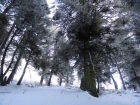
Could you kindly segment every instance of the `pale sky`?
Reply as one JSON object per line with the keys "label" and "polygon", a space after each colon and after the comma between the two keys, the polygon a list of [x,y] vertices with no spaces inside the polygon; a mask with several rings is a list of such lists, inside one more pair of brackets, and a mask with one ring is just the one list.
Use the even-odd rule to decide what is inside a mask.
{"label": "pale sky", "polygon": [[54,2],[56,1],[54,0],[46,0],[48,4],[49,5]]}

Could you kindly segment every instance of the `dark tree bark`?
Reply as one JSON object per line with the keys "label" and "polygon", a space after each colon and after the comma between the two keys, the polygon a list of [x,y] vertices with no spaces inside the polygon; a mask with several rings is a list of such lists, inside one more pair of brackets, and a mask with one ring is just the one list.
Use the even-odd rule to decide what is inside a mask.
{"label": "dark tree bark", "polygon": [[22,56],[24,49],[20,49],[22,50],[20,52],[17,60],[11,73],[7,81],[7,84],[9,84],[13,78],[16,72],[17,68]]}
{"label": "dark tree bark", "polygon": [[[15,26],[15,21],[11,28],[4,40],[0,45],[0,53],[1,53],[6,44],[6,43],[8,40],[10,36],[10,35],[12,32]],[[4,78],[3,71],[4,59],[5,59],[6,53],[8,49],[10,43],[9,43],[4,52],[2,62],[1,60],[1,65],[0,78],[0,84],[3,80],[3,76]],[[11,39],[12,39],[12,38],[11,37]]]}
{"label": "dark tree bark", "polygon": [[121,73],[120,68],[118,67],[116,59],[115,58],[115,62],[117,66],[117,69],[119,73],[121,80],[124,90],[126,90],[126,87],[124,82],[123,77]]}
{"label": "dark tree bark", "polygon": [[132,68],[132,70],[136,79],[139,86],[140,86],[140,78],[138,77],[136,72],[134,68]]}
{"label": "dark tree bark", "polygon": [[44,84],[43,83],[44,75],[42,75],[40,81],[40,85]]}
{"label": "dark tree bark", "polygon": [[6,86],[6,83],[7,77],[8,76],[4,77],[4,79],[1,84],[1,86]]}
{"label": "dark tree bark", "polygon": [[101,92],[100,91],[100,85],[99,78],[97,78],[97,93]]}
{"label": "dark tree bark", "polygon": [[62,78],[60,76],[59,80],[60,78],[59,85],[60,87],[62,84]]}
{"label": "dark tree bark", "polygon": [[111,73],[111,77],[113,81],[115,89],[119,90],[118,89],[118,86],[112,74]]}
{"label": "dark tree bark", "polygon": [[18,48],[16,48],[16,50],[14,52],[10,63],[3,75],[4,76],[5,76],[11,67],[14,60],[14,58],[17,52]]}
{"label": "dark tree bark", "polygon": [[19,52],[17,60],[11,73],[9,77],[8,76],[7,84],[9,84],[14,77],[15,74],[19,63],[22,57],[23,52],[24,52],[27,41],[28,37],[28,34],[26,37],[26,31],[23,36],[23,43],[21,44],[25,45],[21,47]]}
{"label": "dark tree bark", "polygon": [[50,73],[50,77],[47,85],[50,86],[51,85],[52,73]]}
{"label": "dark tree bark", "polygon": [[[84,46],[84,76],[81,80],[81,83],[80,88],[85,91],[88,91],[92,96],[97,97],[98,97],[96,86],[96,76],[93,63],[92,64],[92,59],[90,55],[89,56],[90,53],[87,48],[87,45],[85,41]],[[89,62],[91,63],[88,63]]]}
{"label": "dark tree bark", "polygon": [[17,84],[18,85],[20,85],[25,74],[27,66],[28,66],[31,56],[31,52],[30,51],[28,59],[25,66],[22,74]]}
{"label": "dark tree bark", "polygon": [[69,78],[67,74],[66,79],[66,86],[70,85],[69,84]]}
{"label": "dark tree bark", "polygon": [[11,28],[7,34],[5,38],[1,44],[0,45],[0,51],[1,53],[6,44],[14,28],[15,28],[16,22],[14,22]]}
{"label": "dark tree bark", "polygon": [[[5,76],[11,67],[13,63],[14,59],[15,56],[19,48],[17,47],[13,54],[11,61],[9,65],[3,75],[4,76]],[[19,44],[21,44],[24,38],[23,37]]]}
{"label": "dark tree bark", "polygon": [[[117,63],[116,58],[114,58],[114,62],[111,56],[110,57],[111,63],[114,65],[116,65],[118,71],[121,79],[122,84],[124,89],[126,90],[126,88],[122,75]],[[118,88],[117,84],[114,78],[112,78],[113,76],[111,74],[111,77],[113,81],[113,82],[116,90]]]}
{"label": "dark tree bark", "polygon": [[19,30],[16,30],[16,31],[10,40],[4,51],[3,56],[1,62],[1,74],[0,78],[1,76],[0,81],[3,81],[4,74],[3,73],[3,69],[5,60],[6,54],[11,43],[12,43],[14,36],[15,38],[16,32]]}

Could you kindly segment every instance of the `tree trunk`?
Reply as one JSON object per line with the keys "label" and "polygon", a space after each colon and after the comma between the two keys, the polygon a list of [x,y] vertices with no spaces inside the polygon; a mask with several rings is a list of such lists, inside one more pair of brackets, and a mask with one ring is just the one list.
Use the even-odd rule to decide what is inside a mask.
{"label": "tree trunk", "polygon": [[134,68],[132,68],[132,70],[134,74],[134,75],[136,78],[138,84],[140,87],[140,81],[139,77],[138,77],[136,72]]}
{"label": "tree trunk", "polygon": [[31,52],[30,51],[28,59],[25,66],[22,74],[17,84],[18,85],[20,85],[25,74],[27,66],[28,66],[31,56]]}
{"label": "tree trunk", "polygon": [[[81,80],[81,84],[80,87],[81,89],[89,92],[92,96],[97,97],[98,97],[96,86],[96,76],[95,72],[94,67],[92,64],[92,62],[91,59],[86,59],[89,58],[87,49],[87,45],[85,41],[84,48],[84,76]],[[91,63],[87,63],[90,61]]]}
{"label": "tree trunk", "polygon": [[7,81],[7,84],[9,84],[14,77],[15,74],[19,63],[21,59],[24,49],[20,49],[22,50],[20,52],[17,60],[11,73]]}
{"label": "tree trunk", "polygon": [[124,90],[126,90],[125,84],[123,78],[123,77],[119,68],[117,64],[117,62],[115,58],[115,62],[117,66],[117,69],[119,73],[121,80]]}
{"label": "tree trunk", "polygon": [[42,75],[40,81],[40,85],[44,84],[43,83],[44,75]]}
{"label": "tree trunk", "polygon": [[66,87],[68,87],[69,83],[69,78],[67,74],[66,79]]}
{"label": "tree trunk", "polygon": [[4,79],[1,84],[1,86],[6,86],[6,83],[7,77],[4,77]]}
{"label": "tree trunk", "polygon": [[3,73],[3,69],[5,60],[6,54],[11,43],[15,35],[18,30],[17,30],[12,37],[9,42],[4,51],[3,56],[1,62],[1,77],[0,75],[1,79],[0,77],[0,82],[3,81],[4,74]]}
{"label": "tree trunk", "polygon": [[100,83],[98,78],[97,80],[97,93],[101,92],[100,91]]}
{"label": "tree trunk", "polygon": [[[26,44],[27,43],[28,35],[26,37],[26,32],[25,32],[21,41],[23,45],[25,45],[24,48],[22,45],[22,49],[21,47],[17,60],[11,73],[7,81],[7,84],[9,84],[14,77],[15,74],[19,63],[21,59],[23,53],[25,49]],[[22,42],[22,41],[23,41],[24,42]]]}
{"label": "tree trunk", "polygon": [[[94,79],[93,83],[95,84],[93,86],[94,87],[94,90],[93,91],[94,93],[93,93],[93,96],[98,97],[97,91],[99,93],[99,79],[94,66],[91,54],[90,52],[87,53],[89,54],[89,59],[90,59],[91,65],[92,66],[92,71],[91,72],[93,74],[93,77],[92,77]],[[96,90],[96,78],[98,83],[98,90]],[[92,72],[93,72],[93,73]]]}
{"label": "tree trunk", "polygon": [[111,73],[111,77],[113,81],[115,89],[118,90],[118,86],[112,74]]}
{"label": "tree trunk", "polygon": [[52,77],[52,73],[50,73],[50,77],[47,85],[50,86]]}
{"label": "tree trunk", "polygon": [[63,85],[62,84],[62,78],[60,76],[59,86]]}
{"label": "tree trunk", "polygon": [[17,47],[13,54],[12,59],[9,65],[3,75],[4,76],[5,76],[11,67],[14,60],[14,58],[18,49]]}
{"label": "tree trunk", "polygon": [[[6,43],[8,40],[10,36],[10,35],[12,32],[15,26],[15,22],[14,22],[11,28],[3,42],[0,44],[0,53],[1,53],[6,44]],[[0,84],[3,80],[3,76],[4,78],[3,71],[4,59],[5,59],[6,53],[8,49],[9,45],[6,47],[5,53],[4,51],[2,62],[1,60],[1,65],[0,78]]]}
{"label": "tree trunk", "polygon": [[0,45],[0,51],[1,53],[4,47],[5,47],[6,43],[8,40],[14,28],[15,28],[16,22],[14,22],[10,30],[7,34],[5,38],[1,44]]}
{"label": "tree trunk", "polygon": [[[13,54],[11,61],[4,74],[2,75],[5,76],[11,67],[14,60],[14,58],[16,54],[17,50],[18,52],[18,47],[17,47]],[[19,43],[20,44],[21,44],[24,38],[24,35],[22,39]]]}

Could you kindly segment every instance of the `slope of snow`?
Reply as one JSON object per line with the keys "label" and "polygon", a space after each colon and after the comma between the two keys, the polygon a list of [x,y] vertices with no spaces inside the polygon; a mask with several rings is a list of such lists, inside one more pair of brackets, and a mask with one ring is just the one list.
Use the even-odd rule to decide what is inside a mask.
{"label": "slope of snow", "polygon": [[98,98],[96,98],[91,96],[86,92],[82,91],[78,88],[70,87],[61,87],[53,86],[49,87],[45,86],[38,86],[34,87],[11,85],[7,85],[9,86],[3,86],[5,87],[0,86],[0,105],[140,105],[140,95],[139,93],[135,93],[131,91],[127,91],[123,92],[119,91],[106,91]]}

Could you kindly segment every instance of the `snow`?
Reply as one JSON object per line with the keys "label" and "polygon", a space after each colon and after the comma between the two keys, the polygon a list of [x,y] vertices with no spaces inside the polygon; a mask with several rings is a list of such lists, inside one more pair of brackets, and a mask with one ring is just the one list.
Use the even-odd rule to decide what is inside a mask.
{"label": "snow", "polygon": [[103,94],[98,98],[96,98],[92,96],[85,91],[81,91],[79,88],[75,87],[68,87],[50,86],[51,87],[45,86],[32,86],[26,85],[18,86],[14,84],[6,86],[0,86],[0,105],[140,105],[140,94],[132,91],[123,91],[119,90],[119,91],[110,90],[103,92]]}

